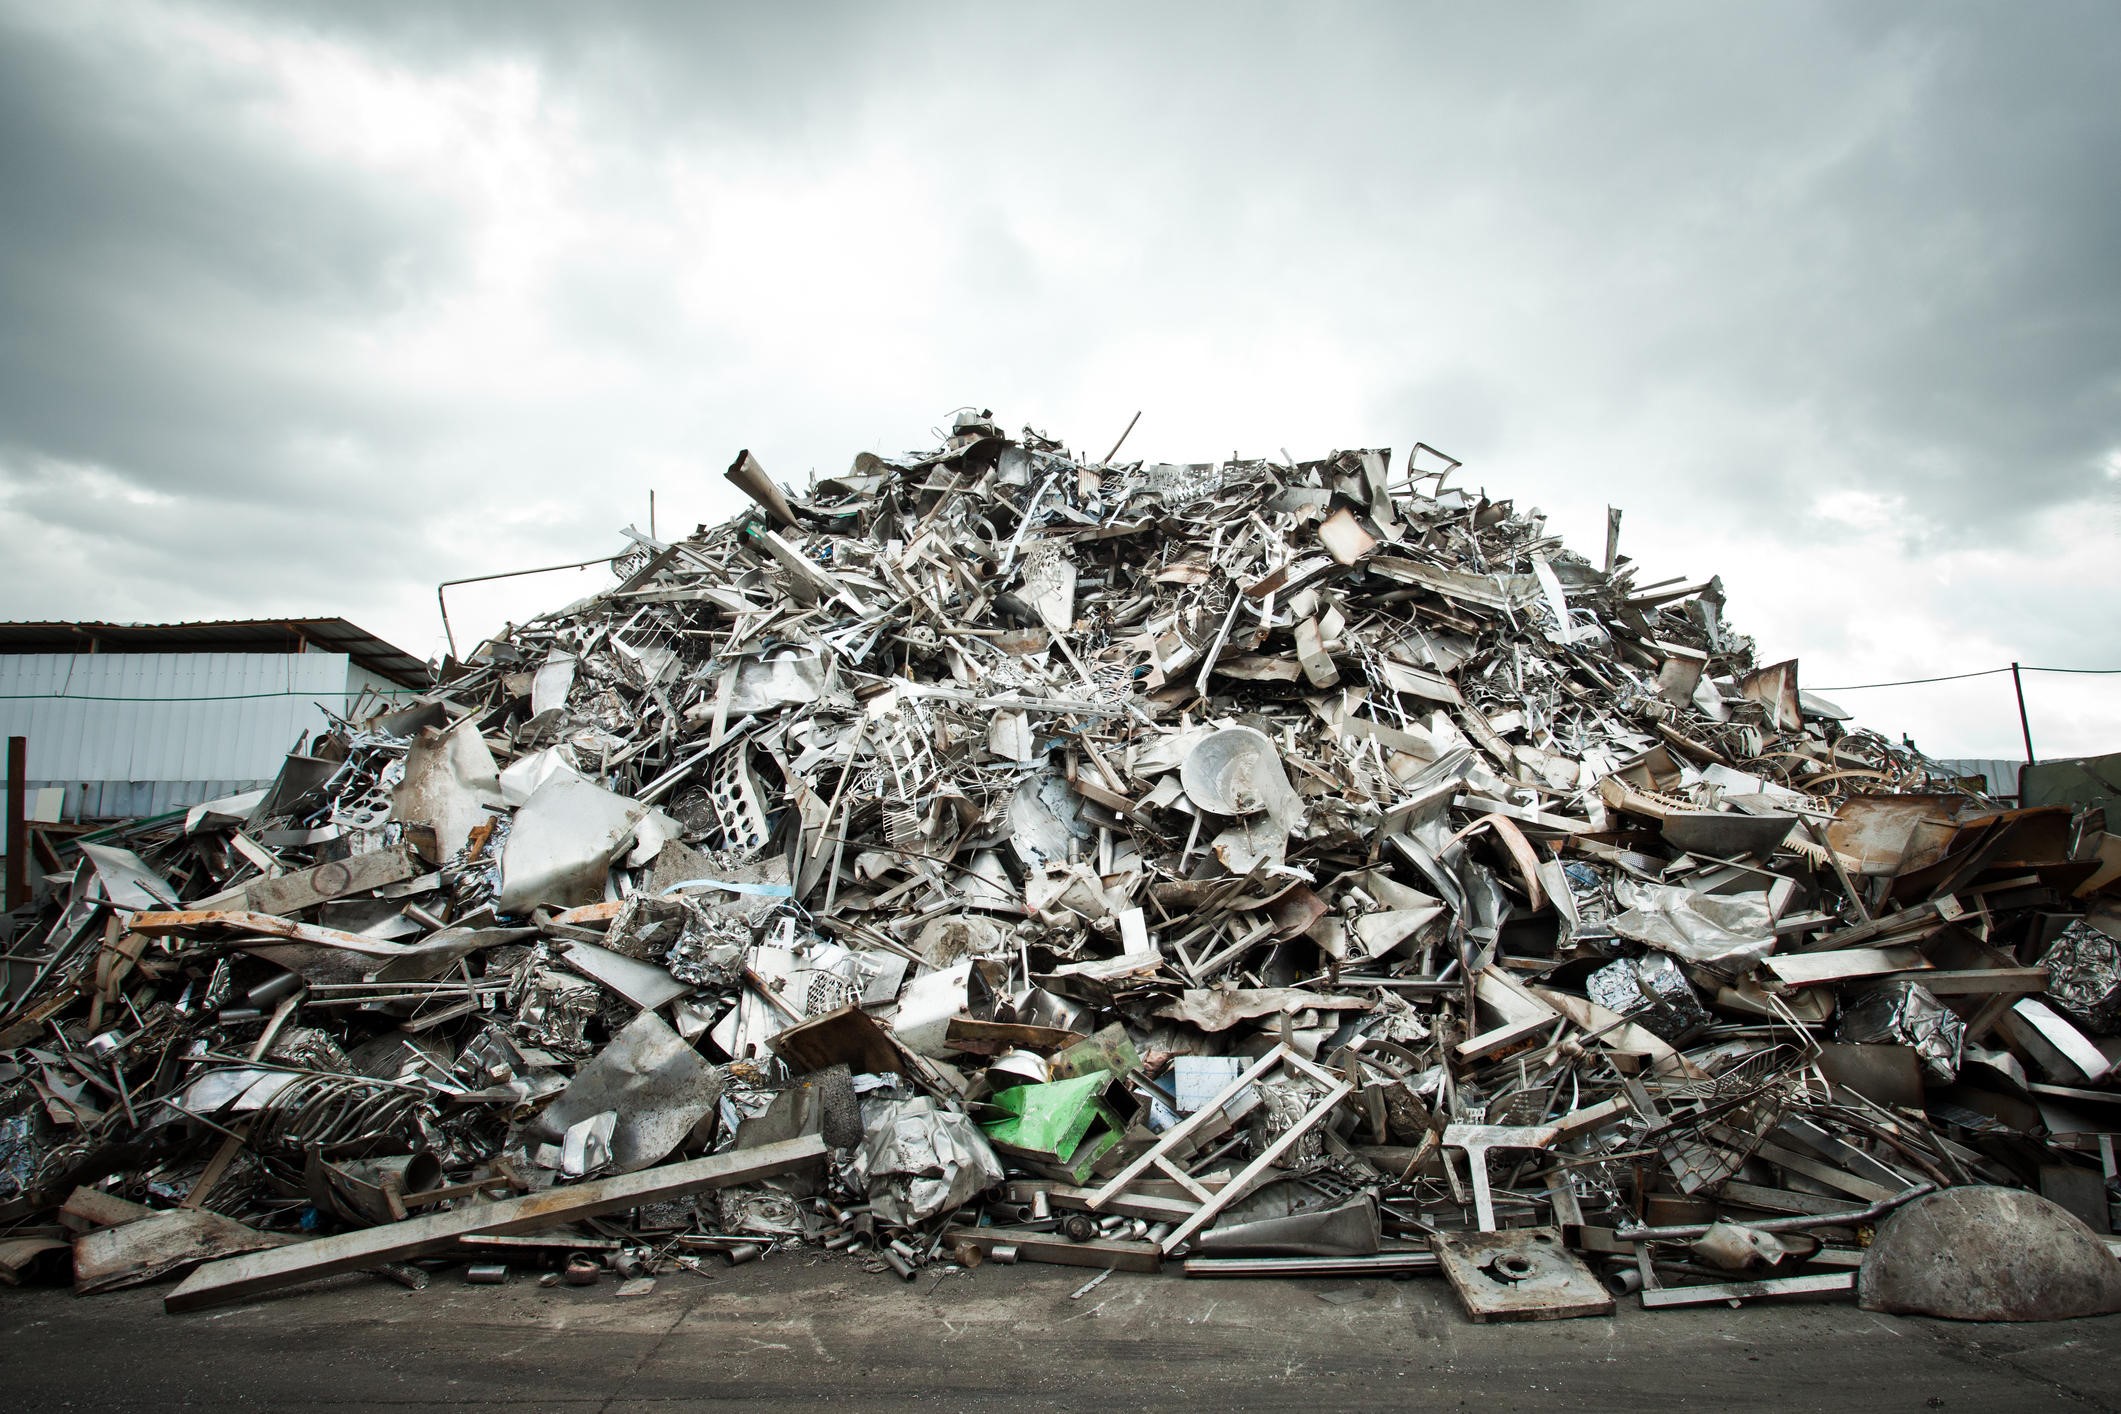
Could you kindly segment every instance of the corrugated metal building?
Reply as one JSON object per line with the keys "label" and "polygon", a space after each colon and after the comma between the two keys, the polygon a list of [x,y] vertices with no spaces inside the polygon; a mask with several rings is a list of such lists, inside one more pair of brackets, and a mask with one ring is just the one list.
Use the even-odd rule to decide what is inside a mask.
{"label": "corrugated metal building", "polygon": [[1982,759],[1951,759],[1938,762],[1960,775],[1970,777],[1984,777],[1987,782],[1986,793],[1997,800],[2015,803],[2019,793],[2019,771],[2024,764],[2022,760]]}
{"label": "corrugated metal building", "polygon": [[0,624],[0,735],[28,737],[28,785],[63,788],[63,820],[113,819],[155,814],[265,785],[303,734],[324,727],[323,707],[344,714],[367,692],[394,695],[429,682],[427,665],[339,618],[148,625],[72,623]]}

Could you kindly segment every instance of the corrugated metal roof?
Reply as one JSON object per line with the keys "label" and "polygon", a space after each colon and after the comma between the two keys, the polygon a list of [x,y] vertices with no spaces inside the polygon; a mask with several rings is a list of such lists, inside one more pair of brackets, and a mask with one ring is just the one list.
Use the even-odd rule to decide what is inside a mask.
{"label": "corrugated metal roof", "polygon": [[306,646],[349,657],[354,662],[400,686],[425,687],[433,682],[426,663],[341,618],[300,619],[205,621],[165,624],[119,624],[96,622],[34,622],[0,623],[0,654],[76,653],[300,653]]}

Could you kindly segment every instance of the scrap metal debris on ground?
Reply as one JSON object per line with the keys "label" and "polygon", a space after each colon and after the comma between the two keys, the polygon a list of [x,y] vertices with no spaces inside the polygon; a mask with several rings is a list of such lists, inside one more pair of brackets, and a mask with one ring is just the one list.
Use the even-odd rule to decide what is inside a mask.
{"label": "scrap metal debris on ground", "polygon": [[[1193,1276],[1441,1274],[1477,1320],[1534,1318],[1855,1290],[1872,1230],[1935,1189],[2009,1187],[2065,1228],[2108,1233],[2121,1105],[2121,845],[2097,812],[2001,808],[1911,749],[1856,727],[1725,623],[1719,581],[1637,583],[1612,521],[1601,564],[1567,551],[1534,513],[1454,484],[1458,464],[1432,449],[1183,465],[1101,463],[964,413],[940,452],[893,461],[868,454],[796,497],[744,453],[728,473],[755,509],[675,543],[631,531],[617,586],[485,642],[420,699],[354,715],[294,750],[270,790],[103,830],[10,921],[0,1015],[0,1276],[17,1279],[67,1248],[84,1291],[192,1270],[167,1303],[181,1310],[349,1269],[416,1284],[454,1259],[476,1280],[541,1269],[547,1282],[628,1283],[815,1244],[912,1281],[922,1268],[1024,1260]],[[1893,1249],[1900,1273],[1935,1262],[1954,1228],[1937,1215]]]}

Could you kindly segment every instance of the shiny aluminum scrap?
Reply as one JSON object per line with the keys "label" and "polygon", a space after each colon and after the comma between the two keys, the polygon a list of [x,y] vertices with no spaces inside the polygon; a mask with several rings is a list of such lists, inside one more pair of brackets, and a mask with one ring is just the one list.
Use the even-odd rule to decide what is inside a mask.
{"label": "shiny aluminum scrap", "polygon": [[[823,1133],[834,1161],[708,1195],[659,1200],[565,1237],[477,1249],[559,1269],[595,1250],[635,1277],[812,1242],[907,1278],[928,1263],[1028,1260],[1140,1271],[1437,1271],[1441,1250],[1481,1319],[1580,1314],[1586,1282],[1660,1306],[1851,1289],[1860,1227],[1931,1186],[2040,1186],[2108,1228],[2121,932],[2113,838],[2098,812],[2000,808],[1909,747],[1857,727],[1727,623],[1718,579],[1641,581],[1612,516],[1599,562],[1569,552],[1534,512],[1455,484],[1458,463],[1426,445],[1181,465],[1096,461],[968,410],[932,454],[856,460],[797,495],[744,452],[727,473],[751,509],[671,542],[628,528],[614,586],[485,641],[412,702],[367,701],[293,752],[270,789],[66,840],[33,905],[8,917],[0,1019],[0,1222],[41,1233],[62,1204],[77,1227],[203,1208],[232,1252],[310,1231],[415,1217]],[[1019,1143],[1029,1112],[1067,1118],[1061,1131]],[[34,1275],[36,1241],[0,1275]]]}

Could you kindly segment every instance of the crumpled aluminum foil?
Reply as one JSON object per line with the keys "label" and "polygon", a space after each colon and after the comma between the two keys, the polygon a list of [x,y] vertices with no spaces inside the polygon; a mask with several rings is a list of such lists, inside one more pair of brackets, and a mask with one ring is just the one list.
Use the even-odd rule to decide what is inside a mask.
{"label": "crumpled aluminum foil", "polygon": [[2046,998],[2082,1029],[2097,1035],[2121,1035],[2121,944],[2082,918],[2071,922],[2050,946],[2039,962],[2050,972]]}
{"label": "crumpled aluminum foil", "polygon": [[733,988],[740,980],[744,956],[754,937],[753,926],[740,916],[715,913],[688,901],[688,917],[678,937],[670,946],[663,961],[667,971],[678,981],[721,989]]}
{"label": "crumpled aluminum foil", "polygon": [[969,1117],[941,1109],[926,1096],[902,1100],[873,1101],[864,1105],[864,1136],[848,1168],[852,1180],[866,1191],[874,1213],[887,1221],[909,1226],[960,1206],[1003,1179],[1003,1169],[986,1138]]}
{"label": "crumpled aluminum foil", "polygon": [[1610,920],[1613,932],[1700,965],[1740,971],[1773,952],[1775,945],[1771,910],[1765,893],[1712,895],[1677,886],[1637,883],[1623,876],[1611,881],[1615,898],[1627,910]]}
{"label": "crumpled aluminum foil", "polygon": [[587,1055],[591,1048],[585,1034],[588,1021],[596,1015],[601,996],[596,984],[555,968],[531,964],[521,985],[521,1000],[515,1015],[515,1033],[533,1046],[571,1056]]}
{"label": "crumpled aluminum foil", "polygon": [[[1266,1114],[1264,1138],[1269,1140],[1294,1127],[1321,1097],[1319,1089],[1299,1081],[1262,1081],[1254,1085],[1263,1102]],[[1285,1168],[1300,1167],[1323,1156],[1324,1150],[1323,1126],[1315,1124],[1280,1156],[1277,1166]]]}
{"label": "crumpled aluminum foil", "polygon": [[19,1112],[0,1117],[0,1199],[16,1199],[31,1192],[45,1152],[39,1141],[38,1126],[32,1113],[26,1107]]}
{"label": "crumpled aluminum foil", "polygon": [[1710,1025],[1713,1018],[1674,959],[1662,953],[1652,952],[1637,958],[1621,958],[1591,973],[1586,981],[1587,994],[1594,1002],[1628,1018],[1666,1041],[1680,1043]]}
{"label": "crumpled aluminum foil", "polygon": [[1854,1044],[1899,1044],[1915,1050],[1927,1081],[1947,1085],[1956,1078],[1964,1047],[1965,1027],[1960,1018],[1917,982],[1880,983],[1844,1000],[1834,1029],[1837,1041]]}

